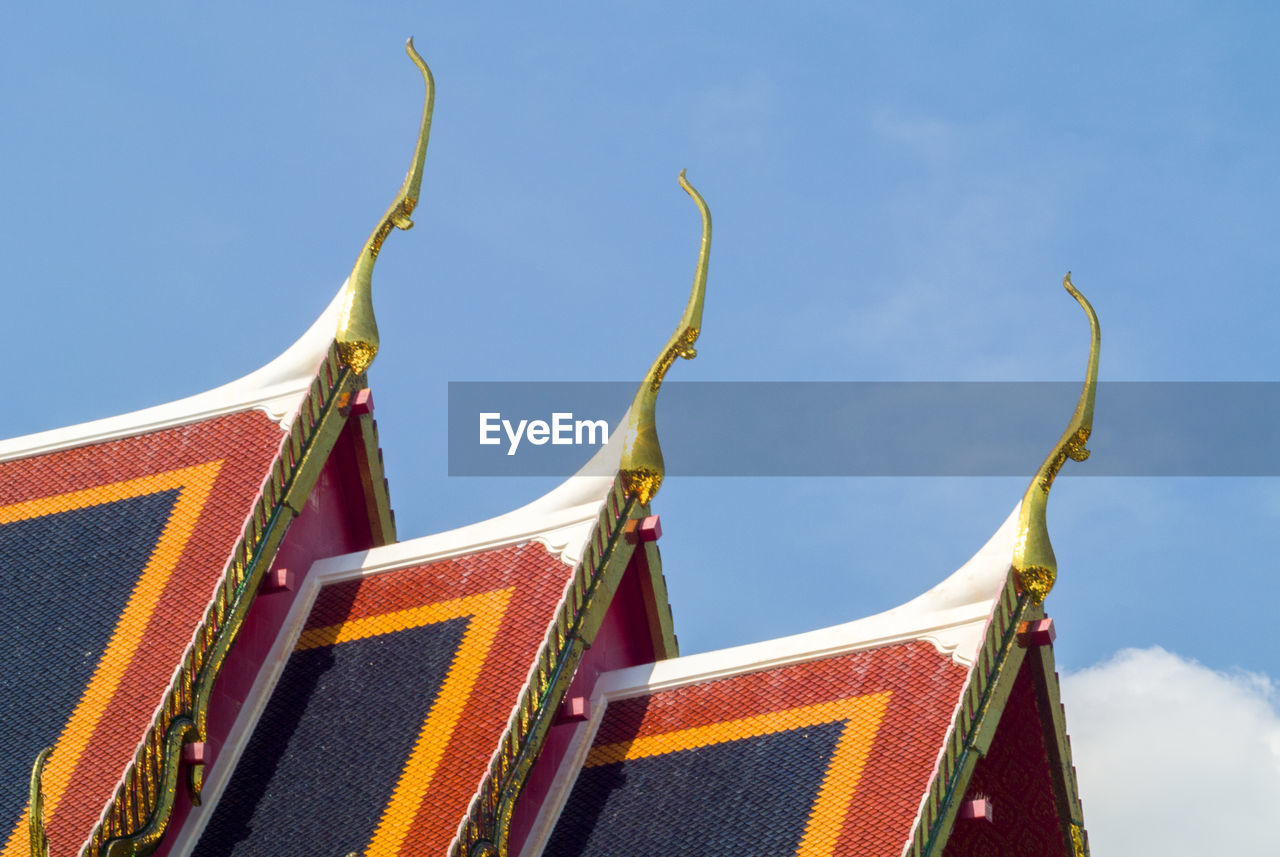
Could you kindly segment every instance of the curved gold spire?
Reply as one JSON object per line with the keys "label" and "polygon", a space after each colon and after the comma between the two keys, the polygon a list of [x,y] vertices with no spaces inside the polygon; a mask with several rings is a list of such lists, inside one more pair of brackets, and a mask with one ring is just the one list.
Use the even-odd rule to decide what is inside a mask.
{"label": "curved gold spire", "polygon": [[1066,460],[1084,461],[1090,454],[1085,445],[1091,435],[1097,382],[1100,341],[1100,330],[1097,316],[1088,300],[1074,287],[1068,271],[1062,284],[1086,312],[1091,328],[1091,343],[1086,376],[1080,398],[1072,417],[1058,442],[1043,463],[1025,493],[1020,507],[1018,529],[1012,564],[1020,587],[1038,605],[1052,588],[1056,579],[1057,565],[1046,524],[1046,510],[1049,491],[1056,476]]}
{"label": "curved gold spire", "polygon": [[698,259],[689,300],[679,324],[667,344],[646,375],[631,405],[627,427],[624,435],[621,465],[626,491],[646,505],[659,489],[665,472],[663,458],[656,431],[655,410],[657,394],[667,372],[677,357],[692,359],[697,354],[694,344],[699,336],[705,293],[711,238],[711,217],[704,199],[688,181],[682,169],[678,178],[680,185],[694,201],[701,215],[702,233]]}
{"label": "curved gold spire", "polygon": [[415,49],[411,37],[406,44],[406,52],[422,74],[426,88],[425,103],[417,142],[412,163],[398,194],[365,244],[352,270],[340,315],[336,342],[343,361],[357,374],[364,372],[372,362],[378,350],[379,341],[371,294],[371,281],[373,268],[383,243],[393,227],[408,231],[413,225],[410,216],[417,204],[431,124],[434,99],[434,79],[426,63]]}
{"label": "curved gold spire", "polygon": [[44,822],[44,799],[42,787],[42,778],[45,764],[53,749],[49,747],[41,751],[37,756],[31,772],[29,798],[29,840],[31,857],[48,857],[49,851]]}

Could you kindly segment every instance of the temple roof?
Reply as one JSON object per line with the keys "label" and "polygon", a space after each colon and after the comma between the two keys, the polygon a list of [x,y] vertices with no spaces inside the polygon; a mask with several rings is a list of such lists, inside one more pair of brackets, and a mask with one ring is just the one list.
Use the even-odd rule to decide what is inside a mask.
{"label": "temple roof", "polygon": [[[491,520],[396,544],[393,538],[364,379],[341,366],[330,325],[341,296],[281,358],[241,380],[173,404],[13,441],[0,470],[0,547],[14,607],[6,621],[6,765],[12,834],[5,854],[25,851],[21,784],[24,765],[47,743],[56,747],[44,776],[45,818],[55,855],[71,854],[92,828],[90,852],[145,834],[135,803],[167,775],[160,739],[198,695],[218,680],[193,777],[158,854],[239,855],[309,851],[458,854],[501,841],[523,856],[662,852],[739,853],[745,848],[804,854],[961,854],[1016,834],[967,828],[949,845],[961,805],[977,784],[1011,808],[1038,801],[1030,836],[1058,845],[1083,836],[1075,787],[1048,649],[1026,656],[1022,627],[1044,614],[1018,578],[1025,510],[1017,507],[974,557],[932,589],[896,608],[835,627],[678,659],[649,506],[629,491],[619,431],[581,471],[537,501]],[[286,541],[269,533],[274,515],[297,516],[313,484],[325,499]],[[1007,768],[1025,764],[1028,741],[1041,788],[1032,797],[1006,789]],[[234,615],[249,629],[248,641],[215,658],[216,647]]]}
{"label": "temple roof", "polygon": [[[44,747],[54,748],[43,774],[44,819],[54,855],[74,854],[114,800],[125,769],[139,772],[138,745],[162,740],[160,724],[190,704],[176,701],[215,679],[218,658],[208,656],[221,636],[234,633],[231,605],[251,602],[257,579],[279,547],[287,521],[303,510],[313,485],[327,471],[360,487],[346,492],[348,510],[333,519],[354,516],[354,539],[367,546],[394,538],[372,420],[352,407],[358,386],[334,355],[335,318],[345,287],[299,341],[263,368],[214,390],[158,407],[0,442],[0,571],[7,600],[0,626],[0,703],[5,710],[0,718],[0,801],[8,856],[26,852],[25,785],[33,760]],[[161,765],[159,746],[143,765]]]}
{"label": "temple roof", "polygon": [[243,410],[137,436],[76,447],[0,464],[0,567],[7,604],[0,621],[0,679],[4,692],[0,696],[0,803],[9,855],[26,851],[26,827],[22,820],[28,771],[39,750],[54,746],[45,777],[46,811],[50,835],[61,853],[73,853],[114,791],[119,776],[131,760],[202,617],[285,434],[259,411]]}
{"label": "temple roof", "polygon": [[[1056,767],[1041,753],[1042,795],[999,789],[1007,828],[1033,797],[1052,810],[1037,817],[1035,833],[1059,854],[1080,812],[1062,726],[1045,708],[1046,725],[1025,712],[1005,717],[1002,709],[1011,696],[1035,713],[1036,695],[1010,686],[1016,674],[1022,687],[1031,681],[1018,619],[1027,615],[1011,567],[1018,509],[971,560],[937,586],[899,608],[832,628],[625,669],[600,676],[589,704],[590,717],[578,726],[521,857],[635,854],[718,854],[885,855],[942,853],[964,797],[973,790],[973,770],[1028,763],[1014,749],[995,762],[986,762],[992,733],[1016,729],[1055,749]],[[1058,802],[1068,807],[1064,820],[1057,817]]]}
{"label": "temple roof", "polygon": [[[658,562],[631,565],[632,556],[647,553],[623,535],[624,524],[642,512],[619,488],[616,445],[606,447],[583,471],[600,472],[602,456],[614,456],[615,477],[574,476],[542,498],[505,515],[456,530],[319,561],[305,575],[288,614],[273,631],[274,640],[205,789],[205,807],[194,811],[170,848],[201,856],[270,853],[445,853],[492,769],[495,748],[526,741],[530,722],[555,715],[539,688],[573,650],[568,637],[581,635],[596,643],[593,654],[606,668],[654,660],[675,646]],[[597,626],[609,619],[631,623],[625,634],[583,628],[594,609]],[[587,594],[596,584],[612,589],[594,602]],[[650,615],[662,629],[650,638]],[[633,566],[630,588],[621,580]]]}
{"label": "temple roof", "polygon": [[[681,173],[680,184],[698,206],[703,232],[689,302],[610,442],[577,474],[539,500],[488,521],[397,544],[364,373],[379,348],[371,294],[372,267],[389,232],[412,226],[435,93],[430,70],[408,44],[427,91],[412,168],[331,305],[301,339],[263,369],[207,393],[141,411],[0,443],[0,575],[9,601],[1,625],[0,807],[11,830],[2,857],[43,854],[86,857],[448,854],[452,857],[649,854],[974,855],[988,849],[1080,857],[1087,852],[1052,664],[1051,629],[1041,605],[1057,574],[1044,514],[1050,486],[1066,458],[1084,459],[1091,426],[1099,337],[1096,315],[1067,278],[1063,283],[1088,314],[1093,338],[1087,379],[1075,414],[1012,514],[970,561],[920,597],[880,614],[807,634],[679,658],[657,544],[662,527],[649,506],[665,475],[655,416],[657,393],[673,362],[697,354],[712,226],[707,204]],[[1014,821],[986,829],[956,825],[992,814],[972,808],[993,796]],[[20,801],[32,759],[30,814]]]}

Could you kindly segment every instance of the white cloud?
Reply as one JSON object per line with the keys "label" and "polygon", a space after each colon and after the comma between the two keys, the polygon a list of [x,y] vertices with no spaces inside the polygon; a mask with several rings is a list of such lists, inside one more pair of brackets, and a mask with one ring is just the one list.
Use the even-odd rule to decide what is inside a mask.
{"label": "white cloud", "polygon": [[1280,715],[1276,683],[1259,673],[1215,671],[1159,648],[1121,651],[1112,660],[1063,677],[1063,693],[1084,806],[1084,818],[1094,854],[1158,854],[1166,856],[1269,852],[1275,845],[1275,812],[1280,803]]}

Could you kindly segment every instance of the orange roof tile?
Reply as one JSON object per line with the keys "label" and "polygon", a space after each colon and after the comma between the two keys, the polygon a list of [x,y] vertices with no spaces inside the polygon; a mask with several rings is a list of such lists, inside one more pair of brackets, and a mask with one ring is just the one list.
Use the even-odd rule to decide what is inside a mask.
{"label": "orange roof tile", "polygon": [[284,435],[263,412],[246,411],[151,433],[0,464],[0,566],[9,607],[0,618],[0,647],[8,649],[0,721],[0,769],[11,782],[0,789],[7,834],[6,857],[26,853],[25,776],[40,748],[54,746],[44,777],[46,824],[54,857],[68,857],[78,851],[133,755],[203,614]]}

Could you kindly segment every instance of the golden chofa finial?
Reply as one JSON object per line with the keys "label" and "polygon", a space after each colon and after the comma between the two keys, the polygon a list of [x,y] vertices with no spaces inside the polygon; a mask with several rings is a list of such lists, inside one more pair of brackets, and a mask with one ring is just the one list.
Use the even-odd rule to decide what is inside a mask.
{"label": "golden chofa finial", "polygon": [[412,163],[398,194],[365,244],[350,274],[346,295],[341,310],[336,340],[341,358],[356,374],[363,373],[372,362],[378,351],[379,341],[371,294],[372,271],[383,244],[393,227],[406,230],[414,226],[410,216],[417,206],[431,124],[434,99],[434,81],[428,66],[415,49],[411,37],[406,44],[406,52],[422,74],[426,89],[425,101],[419,133]]}
{"label": "golden chofa finial", "polygon": [[692,359],[697,353],[694,345],[699,335],[704,302],[711,238],[711,217],[704,199],[687,180],[682,169],[678,179],[680,185],[695,202],[701,215],[702,233],[698,259],[689,300],[679,324],[663,350],[646,375],[631,405],[627,427],[624,435],[621,467],[626,491],[646,505],[660,488],[665,473],[663,458],[656,430],[655,409],[657,394],[667,372],[677,357]]}
{"label": "golden chofa finial", "polygon": [[1100,341],[1100,330],[1097,316],[1089,302],[1073,285],[1068,271],[1062,284],[1086,312],[1091,328],[1091,343],[1086,376],[1081,394],[1072,418],[1055,447],[1049,454],[1024,494],[1019,513],[1019,525],[1012,563],[1019,587],[1037,604],[1041,603],[1052,588],[1056,579],[1057,565],[1046,524],[1046,508],[1050,489],[1056,476],[1068,457],[1076,461],[1084,461],[1090,454],[1085,445],[1091,436],[1097,382]]}
{"label": "golden chofa finial", "polygon": [[31,772],[29,798],[29,819],[28,823],[30,850],[31,857],[48,857],[49,851],[44,821],[44,799],[42,787],[42,778],[45,764],[53,748],[43,749],[37,756]]}

